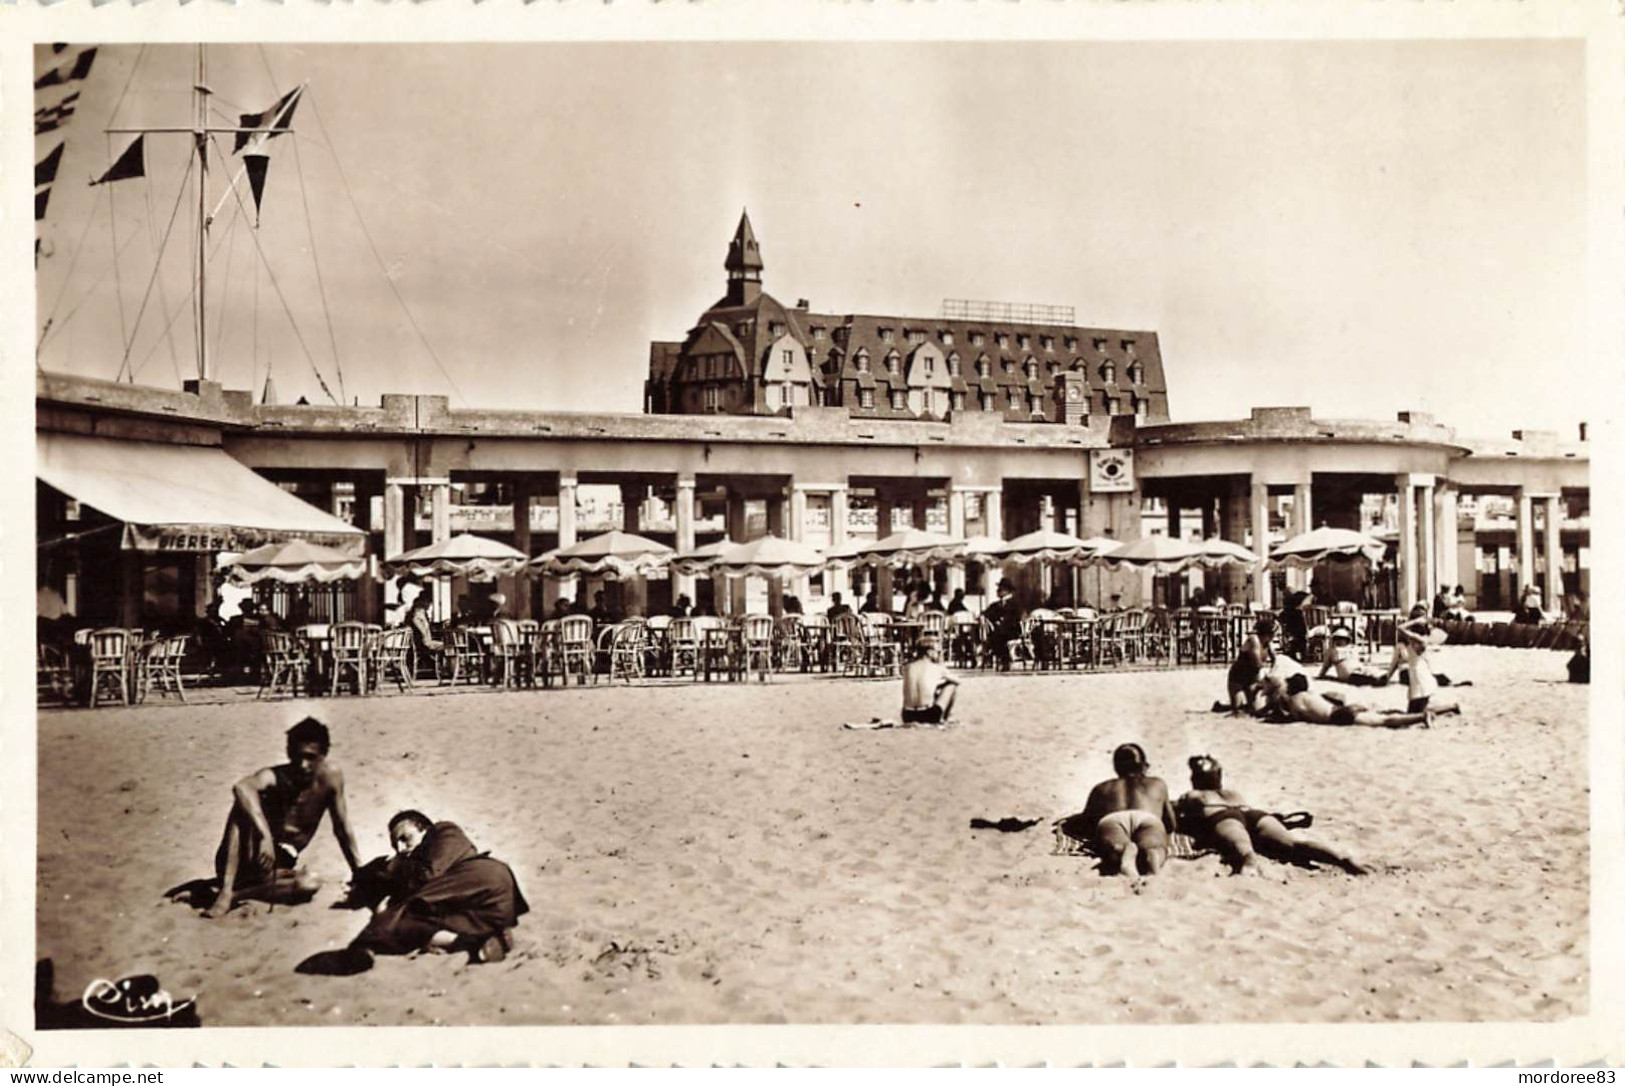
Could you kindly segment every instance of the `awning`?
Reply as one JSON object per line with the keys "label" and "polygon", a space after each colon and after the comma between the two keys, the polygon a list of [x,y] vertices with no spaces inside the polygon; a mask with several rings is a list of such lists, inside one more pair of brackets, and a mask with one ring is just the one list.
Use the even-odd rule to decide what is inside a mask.
{"label": "awning", "polygon": [[36,433],[37,479],[112,518],[124,522],[123,548],[151,552],[241,552],[268,543],[300,537],[359,556],[365,549],[365,533],[266,480],[219,449],[120,440],[74,434]]}

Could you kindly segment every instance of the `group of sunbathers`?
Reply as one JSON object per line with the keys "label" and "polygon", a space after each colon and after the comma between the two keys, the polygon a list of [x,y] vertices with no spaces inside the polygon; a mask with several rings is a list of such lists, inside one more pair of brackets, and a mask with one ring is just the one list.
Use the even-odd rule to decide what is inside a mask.
{"label": "group of sunbathers", "polygon": [[204,916],[221,917],[243,899],[295,905],[313,899],[321,882],[301,861],[324,817],[330,815],[333,829],[352,875],[350,903],[373,909],[373,919],[350,946],[354,952],[407,953],[422,950],[467,950],[476,961],[501,961],[511,947],[510,931],[528,908],[508,865],[476,850],[462,830],[452,822],[435,822],[415,809],[398,812],[387,825],[393,854],[362,864],[357,840],[349,821],[343,774],[326,758],[331,744],[327,727],[308,717],[287,731],[287,763],[263,769],[238,781],[215,863],[218,886]]}
{"label": "group of sunbathers", "polygon": [[1358,876],[1372,870],[1333,846],[1296,834],[1283,823],[1283,816],[1248,806],[1241,793],[1224,787],[1219,761],[1203,754],[1189,759],[1191,790],[1173,801],[1163,779],[1147,775],[1149,762],[1141,745],[1127,742],[1113,752],[1114,777],[1093,787],[1082,813],[1068,820],[1068,831],[1093,845],[1102,857],[1105,874],[1154,875],[1160,871],[1169,854],[1170,835],[1183,831],[1200,844],[1216,848],[1235,874],[1259,874],[1261,854],[1290,862],[1332,864]]}
{"label": "group of sunbathers", "polygon": [[1433,670],[1429,649],[1435,642],[1426,607],[1418,604],[1397,630],[1394,651],[1387,671],[1379,674],[1361,666],[1353,650],[1353,633],[1347,626],[1334,626],[1328,633],[1319,679],[1359,686],[1384,686],[1403,668],[1408,691],[1408,703],[1404,711],[1379,710],[1349,701],[1338,692],[1315,692],[1308,676],[1285,656],[1278,657],[1271,646],[1275,633],[1275,620],[1267,616],[1258,619],[1253,634],[1244,641],[1227,675],[1227,702],[1215,707],[1239,716],[1245,712],[1276,723],[1300,722],[1341,726],[1354,725],[1394,728],[1428,725],[1436,715],[1459,712],[1458,704],[1433,704],[1433,696],[1442,681]]}

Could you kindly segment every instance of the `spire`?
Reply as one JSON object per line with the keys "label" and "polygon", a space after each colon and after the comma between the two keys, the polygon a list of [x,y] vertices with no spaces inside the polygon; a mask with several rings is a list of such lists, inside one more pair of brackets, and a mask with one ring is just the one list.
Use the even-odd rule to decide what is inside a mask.
{"label": "spire", "polygon": [[278,405],[278,400],[276,390],[272,377],[268,373],[262,395],[261,404],[271,406]]}
{"label": "spire", "polygon": [[728,276],[726,305],[752,305],[761,294],[761,273],[764,267],[759,246],[747,213],[743,211],[734,238],[730,244],[725,265]]}

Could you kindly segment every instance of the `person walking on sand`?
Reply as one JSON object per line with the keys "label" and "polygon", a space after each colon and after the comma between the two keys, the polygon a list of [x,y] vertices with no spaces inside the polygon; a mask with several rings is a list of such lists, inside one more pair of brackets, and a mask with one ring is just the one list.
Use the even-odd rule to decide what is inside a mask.
{"label": "person walking on sand", "polygon": [[1261,718],[1277,723],[1298,722],[1338,726],[1360,726],[1402,728],[1417,725],[1428,726],[1429,714],[1425,712],[1408,713],[1395,711],[1378,711],[1365,706],[1346,702],[1337,694],[1322,694],[1312,691],[1307,676],[1300,673],[1285,679],[1274,675],[1264,678],[1264,689],[1267,709]]}
{"label": "person walking on sand", "polygon": [[933,636],[921,636],[915,643],[912,660],[902,669],[903,703],[901,720],[904,725],[914,724],[947,725],[956,697],[959,683],[942,665],[939,641]]}
{"label": "person walking on sand", "polygon": [[1372,870],[1335,847],[1307,838],[1295,836],[1277,815],[1248,806],[1241,793],[1223,787],[1222,767],[1217,760],[1204,755],[1190,758],[1191,789],[1175,804],[1184,825],[1193,830],[1198,840],[1215,844],[1234,874],[1261,874],[1259,852],[1290,861],[1336,864],[1352,875],[1366,875]]}
{"label": "person walking on sand", "polygon": [[327,727],[309,716],[286,732],[287,764],[265,768],[240,780],[233,788],[233,803],[215,861],[220,887],[213,904],[203,914],[212,919],[223,915],[238,901],[248,899],[290,904],[309,901],[320,885],[319,879],[302,865],[302,857],[325,815],[330,814],[334,833],[352,873],[359,867],[359,849],[348,819],[344,780],[339,768],[325,760],[331,744]]}
{"label": "person walking on sand", "polygon": [[1146,775],[1148,761],[1144,750],[1136,743],[1121,744],[1113,753],[1114,778],[1097,784],[1091,791],[1082,814],[1077,818],[1083,831],[1102,853],[1106,873],[1156,875],[1168,855],[1168,836],[1177,830],[1177,818],[1164,780]]}
{"label": "person walking on sand", "polygon": [[1459,713],[1459,706],[1453,703],[1434,707],[1429,704],[1441,681],[1434,673],[1429,652],[1431,630],[1425,606],[1419,604],[1412,608],[1409,621],[1398,627],[1393,655],[1388,670],[1378,682],[1385,685],[1402,665],[1406,668],[1408,695],[1407,713]]}

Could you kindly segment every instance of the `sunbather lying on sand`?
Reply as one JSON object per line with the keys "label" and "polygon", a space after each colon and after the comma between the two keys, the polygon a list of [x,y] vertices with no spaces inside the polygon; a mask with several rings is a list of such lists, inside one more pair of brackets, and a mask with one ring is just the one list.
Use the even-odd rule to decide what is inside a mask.
{"label": "sunbather lying on sand", "polygon": [[1310,690],[1308,677],[1300,674],[1284,680],[1272,675],[1264,680],[1264,691],[1267,701],[1267,709],[1263,718],[1278,723],[1300,722],[1341,726],[1355,725],[1375,727],[1400,728],[1428,724],[1430,714],[1426,712],[1409,713],[1373,710],[1366,706],[1344,702],[1340,695],[1330,693],[1323,695]]}
{"label": "sunbather lying on sand", "polygon": [[1094,786],[1078,821],[1103,854],[1106,873],[1155,875],[1168,855],[1168,835],[1177,829],[1177,821],[1164,780],[1144,775],[1149,763],[1141,746],[1130,743],[1118,747],[1112,757],[1117,777]]}
{"label": "sunbather lying on sand", "polygon": [[1217,846],[1235,874],[1261,874],[1260,853],[1288,861],[1334,864],[1357,876],[1372,871],[1335,847],[1304,837],[1294,836],[1277,815],[1248,806],[1240,793],[1222,786],[1222,766],[1212,757],[1199,756],[1189,759],[1192,790],[1181,797],[1176,806],[1184,825],[1200,839]]}

